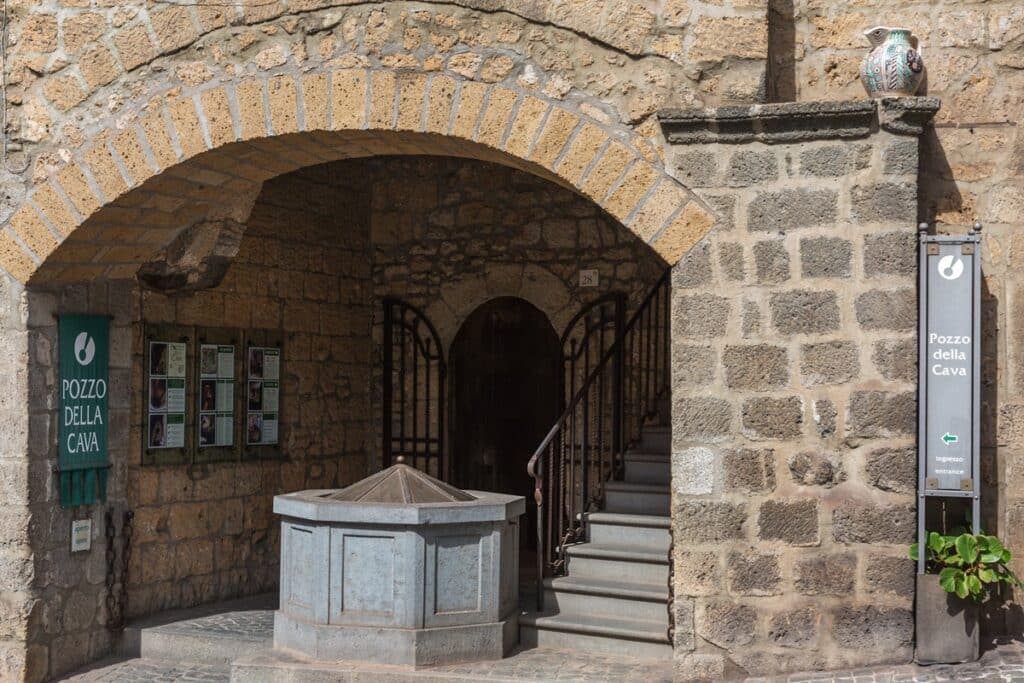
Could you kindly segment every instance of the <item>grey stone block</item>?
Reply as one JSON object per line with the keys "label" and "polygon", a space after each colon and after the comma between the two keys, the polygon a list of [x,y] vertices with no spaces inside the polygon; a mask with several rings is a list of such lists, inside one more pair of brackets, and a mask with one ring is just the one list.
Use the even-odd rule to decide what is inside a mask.
{"label": "grey stone block", "polygon": [[741,448],[726,450],[722,455],[722,465],[724,473],[724,486],[726,491],[753,493],[773,491],[775,487],[775,452],[771,449],[752,449]]}
{"label": "grey stone block", "polygon": [[836,220],[838,199],[835,191],[827,189],[795,188],[778,191],[760,193],[751,202],[748,208],[747,227],[749,231],[785,231],[798,228],[829,224]]}
{"label": "grey stone block", "polygon": [[750,645],[756,639],[757,621],[757,613],[753,608],[725,600],[699,601],[696,616],[696,631],[698,636],[718,647],[730,649]]}
{"label": "grey stone block", "polygon": [[846,239],[829,237],[801,238],[800,245],[801,273],[804,277],[847,278],[851,276],[852,250],[852,243]]}
{"label": "grey stone block", "polygon": [[792,456],[788,461],[788,465],[793,481],[798,484],[808,486],[820,486],[826,488],[830,488],[846,480],[846,473],[841,459],[835,453],[824,453],[813,451],[803,451]]}
{"label": "grey stone block", "polygon": [[758,518],[758,537],[763,540],[777,540],[792,545],[817,545],[819,541],[818,502],[810,499],[801,500],[767,500],[760,506]]}
{"label": "grey stone block", "polygon": [[[876,117],[876,103],[872,100],[833,102],[826,101],[773,103],[753,105],[732,105],[715,108],[685,109],[663,109],[657,114],[668,141],[674,144],[687,144],[760,141],[768,143],[790,143],[813,140],[863,137],[869,134]],[[888,117],[896,124],[908,120],[913,121],[904,125],[919,125],[935,112],[923,104],[898,102],[885,107]],[[919,100],[928,98],[894,98],[900,100]],[[932,97],[927,106],[933,105],[938,99]]]}
{"label": "grey stone block", "polygon": [[672,373],[673,383],[679,386],[702,386],[713,382],[716,365],[716,354],[713,348],[709,346],[702,346],[677,344],[672,347]]}
{"label": "grey stone block", "polygon": [[887,491],[903,493],[911,493],[916,490],[917,482],[917,461],[915,448],[884,448],[870,452],[867,456],[865,466],[865,479],[873,487]]}
{"label": "grey stone block", "polygon": [[712,195],[702,195],[703,199],[719,218],[716,230],[731,230],[735,228],[736,218],[736,196],[727,194],[725,195]]}
{"label": "grey stone block", "polygon": [[707,285],[712,278],[710,247],[706,242],[702,242],[689,251],[672,269],[671,283],[672,287],[682,289],[699,287]]}
{"label": "grey stone block", "polygon": [[674,322],[673,333],[687,338],[711,338],[723,336],[726,332],[730,310],[730,302],[727,298],[709,294],[677,295],[673,296],[673,308]]}
{"label": "grey stone block", "polygon": [[731,388],[758,391],[764,391],[785,386],[789,378],[789,367],[787,351],[784,347],[763,344],[744,346],[727,346],[723,354],[726,385]]}
{"label": "grey stone block", "polygon": [[674,558],[673,567],[677,589],[677,595],[701,596],[714,594],[719,592],[721,588],[721,572],[719,566],[717,553],[710,551],[691,551],[685,550],[683,544],[675,544],[674,549]]}
{"label": "grey stone block", "polygon": [[839,646],[851,649],[897,651],[910,648],[913,642],[914,622],[912,611],[903,608],[870,606],[854,607],[846,606],[833,612],[833,637]]}
{"label": "grey stone block", "polygon": [[853,187],[850,192],[852,218],[863,223],[901,221],[909,226],[914,224],[917,216],[917,200],[916,183],[886,182],[863,186],[859,185]]}
{"label": "grey stone block", "polygon": [[799,559],[795,564],[795,574],[794,585],[797,591],[803,595],[848,597],[854,593],[856,581],[857,557],[851,553],[823,555]]}
{"label": "grey stone block", "polygon": [[782,240],[769,240],[756,243],[753,248],[756,276],[759,283],[764,284],[772,284],[784,282],[790,278],[789,255]]}
{"label": "grey stone block", "polygon": [[782,581],[778,556],[773,554],[764,554],[745,552],[734,552],[729,555],[727,567],[728,588],[731,593],[741,595],[766,596],[779,594]]}
{"label": "grey stone block", "polygon": [[854,435],[864,437],[876,437],[912,434],[917,430],[916,392],[855,391],[851,394],[849,405],[849,421],[848,430]]}
{"label": "grey stone block", "polygon": [[763,151],[744,150],[734,153],[730,160],[727,175],[727,183],[733,187],[744,187],[776,180],[778,176],[778,164],[775,152],[771,151]]}
{"label": "grey stone block", "polygon": [[918,263],[917,255],[918,245],[918,237],[914,231],[909,229],[901,231],[886,232],[869,235],[865,238],[864,249],[864,271],[867,276],[901,275],[911,276],[917,273]]}
{"label": "grey stone block", "polygon": [[814,401],[814,420],[817,433],[820,438],[827,439],[835,435],[837,428],[837,412],[833,402],[828,399],[820,399]]}
{"label": "grey stone block", "polygon": [[825,384],[842,384],[856,379],[860,372],[859,353],[857,346],[851,341],[832,341],[813,344],[805,344],[801,346],[801,371],[804,384],[810,386]]}
{"label": "grey stone block", "polygon": [[883,150],[883,167],[885,175],[906,175],[918,173],[919,142],[918,137],[896,139]]}
{"label": "grey stone block", "polygon": [[834,510],[832,520],[834,541],[841,543],[871,543],[908,544],[912,542],[916,533],[916,516],[914,504],[881,505],[847,500]]}
{"label": "grey stone block", "polygon": [[748,399],[744,401],[742,409],[742,420],[745,433],[754,438],[771,439],[791,439],[800,436],[802,432],[802,401],[800,397],[792,396],[779,398],[768,397]]}
{"label": "grey stone block", "polygon": [[672,516],[675,543],[695,542],[693,543],[716,542],[743,538],[743,526],[747,518],[747,512],[745,504],[692,499],[684,499],[674,504]]}
{"label": "grey stone block", "polygon": [[770,298],[770,304],[773,327],[782,334],[820,333],[838,329],[840,322],[840,314],[836,292],[829,291],[795,290],[797,291],[773,293]]}
{"label": "grey stone block", "polygon": [[866,330],[886,330],[907,331],[916,329],[918,321],[917,295],[915,290],[910,288],[895,290],[872,290],[859,295],[854,303],[859,324]]}
{"label": "grey stone block", "polygon": [[673,438],[685,439],[720,438],[728,434],[732,426],[733,407],[728,400],[703,396],[678,396],[674,401],[672,428]]}
{"label": "grey stone block", "polygon": [[742,318],[742,335],[746,338],[755,335],[761,331],[761,312],[760,307],[755,301],[745,301],[743,305]]}
{"label": "grey stone block", "polygon": [[803,150],[800,155],[800,174],[805,176],[822,177],[838,177],[846,175],[852,166],[853,150],[847,145],[829,145]]}
{"label": "grey stone block", "polygon": [[745,276],[744,250],[743,245],[735,243],[722,243],[718,245],[719,259],[719,266],[723,275],[727,281],[744,282]]}
{"label": "grey stone block", "polygon": [[678,153],[675,158],[678,179],[686,186],[695,188],[708,187],[716,184],[717,166],[717,155],[705,150],[685,150]]}
{"label": "grey stone block", "polygon": [[865,586],[869,592],[882,593],[888,593],[905,597],[911,595],[914,590],[914,578],[916,574],[916,563],[905,555],[900,556],[884,555],[876,553],[870,553],[863,558]]}
{"label": "grey stone block", "polygon": [[802,648],[811,646],[817,641],[821,618],[820,614],[817,610],[810,608],[804,608],[773,615],[770,619],[768,627],[768,640],[773,644],[781,647]]}
{"label": "grey stone block", "polygon": [[883,340],[873,343],[872,362],[884,378],[895,381],[913,382],[917,377],[917,360],[918,346],[916,337]]}

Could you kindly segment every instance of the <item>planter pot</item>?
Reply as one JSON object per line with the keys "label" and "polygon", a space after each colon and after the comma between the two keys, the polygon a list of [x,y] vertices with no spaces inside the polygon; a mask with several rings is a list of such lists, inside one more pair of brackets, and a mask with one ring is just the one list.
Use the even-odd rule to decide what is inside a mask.
{"label": "planter pot", "polygon": [[943,590],[936,575],[917,575],[916,611],[916,640],[915,661],[920,664],[952,664],[977,661],[979,655],[979,606],[970,600],[964,600]]}

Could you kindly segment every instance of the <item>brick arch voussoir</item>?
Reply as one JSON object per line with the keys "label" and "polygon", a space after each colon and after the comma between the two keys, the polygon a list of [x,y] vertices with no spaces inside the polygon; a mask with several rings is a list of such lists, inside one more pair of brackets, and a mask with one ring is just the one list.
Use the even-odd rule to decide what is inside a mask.
{"label": "brick arch voussoir", "polygon": [[[347,68],[318,72],[248,77],[172,97],[160,96],[141,109],[146,113],[126,129],[108,131],[96,137],[35,191],[0,232],[0,266],[21,283],[30,282],[44,264],[55,261],[53,279],[77,280],[98,277],[128,277],[183,221],[200,218],[203,207],[282,173],[338,159],[379,154],[433,154],[469,157],[514,166],[585,195],[648,244],[671,266],[708,233],[716,222],[712,213],[645,151],[632,144],[635,132],[582,115],[572,104],[513,87],[464,79],[453,74],[381,69]],[[91,217],[104,215],[103,228],[90,226]]]}

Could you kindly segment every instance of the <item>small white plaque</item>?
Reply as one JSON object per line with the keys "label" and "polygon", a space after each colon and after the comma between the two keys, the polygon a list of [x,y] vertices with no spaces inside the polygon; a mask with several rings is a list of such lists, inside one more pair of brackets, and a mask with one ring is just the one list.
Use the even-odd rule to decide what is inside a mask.
{"label": "small white plaque", "polygon": [[77,552],[90,550],[91,544],[91,539],[92,519],[85,519],[83,520],[73,520],[71,526],[71,552]]}
{"label": "small white plaque", "polygon": [[599,271],[595,269],[580,270],[580,287],[597,287],[599,284]]}

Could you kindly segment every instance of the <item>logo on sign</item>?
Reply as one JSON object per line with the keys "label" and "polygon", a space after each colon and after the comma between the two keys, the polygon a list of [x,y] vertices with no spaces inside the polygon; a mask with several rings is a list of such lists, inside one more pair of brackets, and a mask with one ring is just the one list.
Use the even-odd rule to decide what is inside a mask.
{"label": "logo on sign", "polygon": [[90,338],[87,332],[81,332],[75,339],[73,350],[75,358],[79,365],[86,366],[90,364],[94,358],[96,349],[94,340]]}
{"label": "logo on sign", "polygon": [[954,280],[960,277],[964,270],[964,264],[962,260],[953,255],[947,255],[939,260],[937,267],[939,275],[947,280]]}

